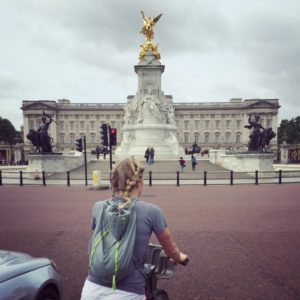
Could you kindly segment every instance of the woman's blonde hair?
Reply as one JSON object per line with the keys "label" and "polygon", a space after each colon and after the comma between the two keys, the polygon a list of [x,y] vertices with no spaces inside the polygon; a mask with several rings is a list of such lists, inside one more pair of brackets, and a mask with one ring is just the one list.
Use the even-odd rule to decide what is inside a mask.
{"label": "woman's blonde hair", "polygon": [[133,158],[128,158],[118,163],[114,168],[112,173],[111,184],[111,188],[114,196],[118,196],[117,195],[126,201],[126,205],[131,202],[131,192],[136,186],[138,182],[143,180],[143,176],[144,168],[140,163]]}

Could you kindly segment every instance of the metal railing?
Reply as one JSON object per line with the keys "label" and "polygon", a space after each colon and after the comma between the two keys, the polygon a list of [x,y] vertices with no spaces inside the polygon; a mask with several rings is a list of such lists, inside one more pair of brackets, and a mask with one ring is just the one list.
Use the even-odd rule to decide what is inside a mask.
{"label": "metal railing", "polygon": [[[201,185],[205,186],[210,185],[221,185],[254,184],[256,185],[270,183],[276,184],[293,183],[300,183],[300,170],[294,171],[286,171],[280,170],[278,171],[264,171],[244,172],[222,171],[211,171],[173,172],[156,172],[150,171],[144,174],[144,183],[150,187],[160,185],[173,185],[178,186],[190,184],[191,185]],[[6,172],[0,169],[0,186],[7,185],[17,185],[21,186],[28,185],[40,185],[44,186],[49,185],[65,185],[69,187],[76,185],[85,185],[85,174],[71,171],[62,173],[37,172],[15,171]],[[110,172],[101,172],[101,184],[110,184]],[[93,181],[92,174],[88,174],[88,185],[92,185]]]}

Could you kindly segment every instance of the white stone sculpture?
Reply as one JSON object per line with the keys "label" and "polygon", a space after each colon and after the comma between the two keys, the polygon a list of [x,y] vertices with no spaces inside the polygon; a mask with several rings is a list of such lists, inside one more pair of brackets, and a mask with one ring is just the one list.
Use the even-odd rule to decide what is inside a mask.
{"label": "white stone sculpture", "polygon": [[167,124],[176,125],[175,117],[174,113],[174,109],[172,104],[169,104],[169,105],[167,113]]}
{"label": "white stone sculpture", "polygon": [[169,132],[169,134],[166,139],[166,142],[171,145],[174,144],[178,144],[178,142],[176,137],[174,133],[173,132]]}

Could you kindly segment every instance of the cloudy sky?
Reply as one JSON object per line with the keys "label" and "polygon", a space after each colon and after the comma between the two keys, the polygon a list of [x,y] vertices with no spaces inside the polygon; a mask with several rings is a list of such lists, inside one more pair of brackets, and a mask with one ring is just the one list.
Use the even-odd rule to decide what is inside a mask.
{"label": "cloudy sky", "polygon": [[155,27],[155,42],[159,43],[161,62],[166,67],[162,79],[162,88],[165,94],[172,94],[174,102],[204,102],[227,101],[231,98],[279,98],[281,107],[278,119],[295,117],[300,114],[300,48],[300,0],[254,0],[250,1],[232,0],[192,0],[186,1],[160,0],[0,0],[0,116],[11,120],[17,129],[22,123],[22,114],[20,107],[23,100],[55,100],[65,98],[75,102],[95,103],[100,102],[125,102],[128,95],[137,93],[137,76],[134,71],[134,65],[138,63],[139,45],[145,41],[139,32],[142,26],[141,9],[149,16],[163,15]]}

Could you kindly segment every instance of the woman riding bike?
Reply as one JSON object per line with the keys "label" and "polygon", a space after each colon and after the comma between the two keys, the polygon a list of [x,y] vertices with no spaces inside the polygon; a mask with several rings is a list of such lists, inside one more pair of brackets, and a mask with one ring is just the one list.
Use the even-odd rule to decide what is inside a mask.
{"label": "woman riding bike", "polygon": [[[111,200],[123,198],[124,204],[130,204],[132,200],[137,199],[135,202],[136,218],[136,236],[133,257],[137,267],[126,277],[117,284],[117,288],[113,289],[110,284],[99,281],[93,274],[89,273],[84,284],[81,297],[82,300],[104,299],[108,300],[120,300],[124,299],[131,300],[145,300],[145,275],[144,263],[146,259],[149,241],[153,231],[162,246],[167,256],[171,258],[176,263],[182,263],[188,259],[187,255],[179,251],[178,247],[175,243],[169,230],[163,213],[158,206],[145,202],[140,199],[144,185],[143,184],[143,177],[144,167],[133,158],[129,158],[118,163],[112,172],[111,186],[113,194]],[[100,201],[94,204],[91,229],[95,229],[97,220],[105,201]]]}

